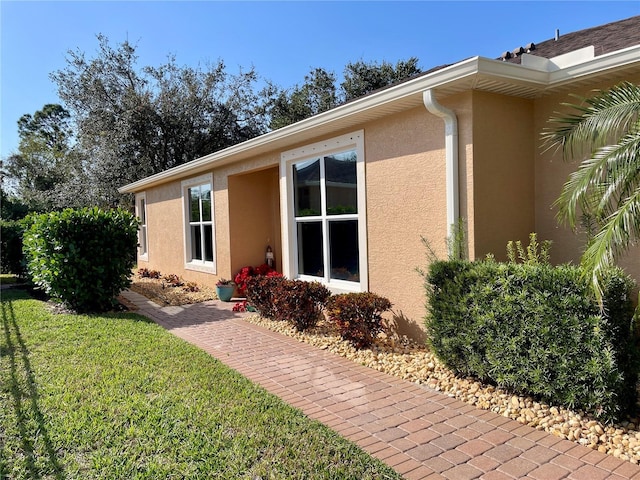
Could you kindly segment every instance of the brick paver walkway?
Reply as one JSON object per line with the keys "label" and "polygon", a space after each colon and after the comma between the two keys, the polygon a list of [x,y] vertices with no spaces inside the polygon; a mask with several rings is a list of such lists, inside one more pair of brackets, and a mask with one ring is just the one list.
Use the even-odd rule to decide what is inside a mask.
{"label": "brick paver walkway", "polygon": [[312,418],[320,421],[392,467],[407,479],[472,479],[476,478],[495,479],[529,478],[542,480],[567,479],[585,480],[616,479],[640,479],[640,467],[520,424],[491,412],[478,409],[446,395],[365,367],[344,358],[241,320],[245,314],[231,312],[232,303],[214,302],[182,307],[161,307],[128,290],[122,294],[139,308],[138,313],[147,316],[174,334],[196,345]]}

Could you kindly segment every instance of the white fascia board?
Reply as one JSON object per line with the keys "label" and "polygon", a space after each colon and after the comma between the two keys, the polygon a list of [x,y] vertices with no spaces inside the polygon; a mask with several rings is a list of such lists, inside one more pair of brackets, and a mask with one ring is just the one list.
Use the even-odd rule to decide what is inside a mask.
{"label": "white fascia board", "polygon": [[548,59],[530,54],[523,54],[521,58],[521,65],[532,68],[549,71],[550,72],[562,69],[572,65],[583,63],[592,59],[595,57],[595,48],[590,46]]}
{"label": "white fascia board", "polygon": [[504,80],[515,81],[520,84],[524,83],[534,86],[545,86],[549,80],[549,71],[542,70],[508,62],[479,57],[478,74],[492,76]]}
{"label": "white fascia board", "polygon": [[621,67],[627,65],[636,64],[640,63],[640,45],[631,47],[604,55],[598,56],[586,62],[572,65],[557,71],[550,72],[549,85],[550,87],[567,82],[580,77]]}

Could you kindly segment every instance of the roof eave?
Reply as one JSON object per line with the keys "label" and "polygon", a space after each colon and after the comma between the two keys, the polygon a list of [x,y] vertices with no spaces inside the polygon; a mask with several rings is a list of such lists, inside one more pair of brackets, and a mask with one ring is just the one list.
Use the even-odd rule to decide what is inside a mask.
{"label": "roof eave", "polygon": [[201,173],[210,169],[281,148],[285,148],[299,142],[385,115],[422,105],[422,92],[429,89],[436,89],[439,97],[476,89],[532,98],[554,90],[578,79],[595,76],[604,72],[633,65],[640,69],[640,45],[597,57],[585,62],[551,72],[481,57],[474,57],[356,100],[309,118],[148,177],[119,188],[119,193],[134,193],[178,178]]}
{"label": "roof eave", "polygon": [[214,165],[218,165],[232,161],[240,154],[250,151],[258,151],[268,146],[270,150],[281,142],[289,144],[294,143],[298,137],[303,137],[306,132],[315,131],[325,126],[335,124],[337,120],[342,120],[358,115],[375,108],[379,108],[390,103],[398,102],[405,98],[422,93],[427,88],[433,88],[429,86],[431,78],[440,84],[449,82],[456,78],[462,78],[474,74],[477,70],[477,61],[480,57],[476,57],[450,66],[426,76],[417,78],[388,89],[372,94],[303,120],[257,137],[148,177],[119,188],[119,193],[135,193],[143,188],[153,186],[174,178],[200,173]]}

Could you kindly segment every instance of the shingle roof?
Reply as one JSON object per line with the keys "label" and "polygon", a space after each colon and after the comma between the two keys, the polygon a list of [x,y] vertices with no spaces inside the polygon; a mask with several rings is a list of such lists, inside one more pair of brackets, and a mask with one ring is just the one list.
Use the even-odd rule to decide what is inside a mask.
{"label": "shingle roof", "polygon": [[[589,46],[595,46],[595,55],[598,56],[632,46],[640,44],[640,15],[626,19],[566,34],[560,33],[558,40],[554,38],[535,44],[535,49],[528,52],[526,47],[528,42],[521,45],[526,53],[547,58],[551,58]],[[504,61],[521,64],[521,55],[512,55],[512,57]],[[513,46],[518,48],[521,46]]]}
{"label": "shingle roof", "polygon": [[[595,49],[595,56],[601,55],[640,44],[640,15],[622,20],[566,34],[560,33],[558,40],[554,38],[538,43],[534,43],[535,49],[527,50],[528,43],[521,44],[522,52],[546,58],[551,58],[593,45]],[[385,90],[418,77],[422,77],[450,66],[452,64],[444,64],[429,69],[399,82],[386,86],[368,94],[374,93]],[[504,61],[511,63],[521,64],[521,56],[513,54],[515,48],[510,51],[511,57]],[[502,60],[501,56],[496,60]]]}

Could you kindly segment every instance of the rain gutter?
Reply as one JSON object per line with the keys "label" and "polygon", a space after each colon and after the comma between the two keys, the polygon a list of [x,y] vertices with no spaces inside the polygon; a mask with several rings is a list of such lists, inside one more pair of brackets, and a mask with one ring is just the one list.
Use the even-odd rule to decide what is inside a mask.
{"label": "rain gutter", "polygon": [[448,235],[453,238],[456,224],[460,218],[459,205],[459,182],[458,167],[459,159],[458,136],[458,125],[457,118],[454,112],[438,103],[435,97],[435,93],[432,88],[423,92],[423,101],[425,106],[429,112],[443,119],[445,124],[446,193]]}

